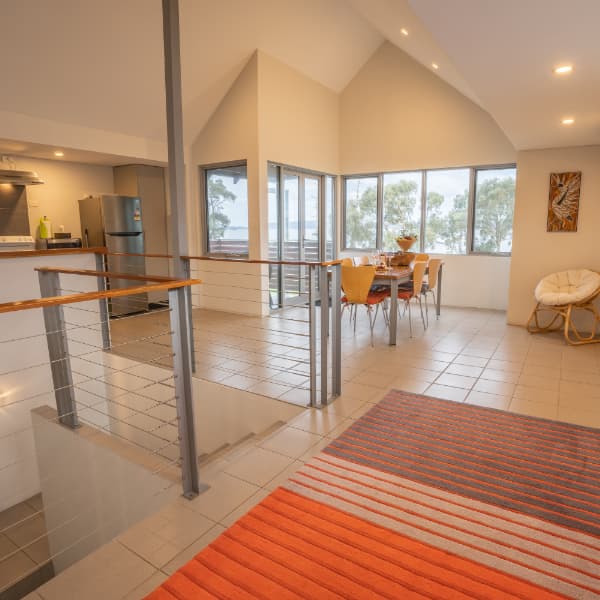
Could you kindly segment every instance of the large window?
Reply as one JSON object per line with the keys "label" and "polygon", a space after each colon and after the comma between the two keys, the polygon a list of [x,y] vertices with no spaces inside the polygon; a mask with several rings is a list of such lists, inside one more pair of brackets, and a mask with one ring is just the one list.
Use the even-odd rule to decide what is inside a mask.
{"label": "large window", "polygon": [[347,176],[344,180],[344,227],[343,244],[345,249],[383,249],[387,251],[397,250],[395,238],[402,235],[416,235],[420,238],[415,250],[439,254],[465,254],[470,253],[509,254],[511,250],[512,228],[516,171],[514,165],[493,167],[472,167],[378,174],[362,176]]}
{"label": "large window", "polygon": [[377,226],[378,177],[353,177],[345,179],[345,247],[352,248],[376,248]]}
{"label": "large window", "polygon": [[421,198],[422,172],[407,172],[405,173],[391,173],[383,175],[383,213],[382,246],[385,251],[392,251],[398,248],[394,238],[406,234],[419,234],[421,219]]}
{"label": "large window", "polygon": [[466,254],[467,243],[468,203],[470,176],[469,169],[432,170],[426,173],[426,219],[424,249],[428,252],[452,254]]}
{"label": "large window", "polygon": [[512,168],[502,169],[480,169],[476,171],[474,213],[473,249],[475,252],[510,253],[512,246],[512,228],[513,222],[516,169]]}
{"label": "large window", "polygon": [[204,194],[207,234],[206,251],[210,254],[225,254],[248,255],[248,192],[246,163],[204,169]]}

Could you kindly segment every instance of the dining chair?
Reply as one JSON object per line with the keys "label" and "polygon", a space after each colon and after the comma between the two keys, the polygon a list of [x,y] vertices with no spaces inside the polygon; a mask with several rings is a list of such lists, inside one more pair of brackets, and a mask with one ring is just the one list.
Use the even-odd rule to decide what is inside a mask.
{"label": "dining chair", "polygon": [[[386,307],[384,301],[389,295],[389,290],[379,291],[371,291],[371,287],[375,274],[375,266],[358,266],[354,267],[341,265],[341,283],[344,294],[342,298],[343,310],[347,305],[350,309],[350,320],[354,319],[354,331],[356,331],[356,324],[357,310],[359,305],[363,305],[366,307],[370,325],[371,343],[373,347],[373,331],[379,308],[381,304],[386,325],[389,321]],[[377,307],[373,315],[373,306]]]}
{"label": "dining chair", "polygon": [[424,330],[427,329],[425,318],[422,305],[422,294],[424,275],[427,268],[427,262],[416,262],[413,269],[412,289],[402,289],[398,291],[398,299],[404,301],[404,308],[408,310],[409,320],[409,324],[410,338],[413,335],[412,326],[411,301],[414,300],[419,304],[420,312]]}
{"label": "dining chair", "polygon": [[425,307],[427,324],[428,326],[428,312],[427,295],[431,293],[433,300],[434,307],[436,302],[436,291],[438,283],[439,273],[442,263],[441,259],[431,259],[428,264],[427,281],[423,283],[421,292],[425,299]]}
{"label": "dining chair", "polygon": [[349,257],[346,257],[341,259],[341,265],[343,266],[347,266],[352,267],[354,264],[353,258]]}
{"label": "dining chair", "polygon": [[412,262],[428,262],[430,257],[429,258],[429,254],[425,253],[420,253],[416,254]]}

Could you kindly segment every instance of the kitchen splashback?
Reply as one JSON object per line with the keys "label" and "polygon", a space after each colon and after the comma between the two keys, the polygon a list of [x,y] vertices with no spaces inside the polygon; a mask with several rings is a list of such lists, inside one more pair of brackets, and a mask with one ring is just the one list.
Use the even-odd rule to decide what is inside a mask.
{"label": "kitchen splashback", "polygon": [[30,235],[30,230],[27,199],[25,186],[8,184],[0,185],[0,236],[26,236]]}

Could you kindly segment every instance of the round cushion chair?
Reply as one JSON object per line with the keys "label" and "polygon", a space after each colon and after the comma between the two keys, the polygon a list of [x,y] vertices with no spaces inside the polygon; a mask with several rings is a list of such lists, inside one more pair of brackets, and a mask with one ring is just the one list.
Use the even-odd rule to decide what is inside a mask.
{"label": "round cushion chair", "polygon": [[[563,328],[567,343],[574,345],[599,342],[600,338],[596,338],[596,326],[600,316],[594,304],[595,299],[600,295],[600,273],[585,269],[564,271],[551,274],[543,278],[535,288],[535,298],[537,303],[531,314],[527,324],[527,329],[531,333],[554,331]],[[573,323],[573,313],[577,310],[581,310],[591,313],[593,320],[590,334],[586,336],[582,335]],[[540,317],[543,312],[548,312],[552,315],[550,321],[544,325],[540,323]]]}

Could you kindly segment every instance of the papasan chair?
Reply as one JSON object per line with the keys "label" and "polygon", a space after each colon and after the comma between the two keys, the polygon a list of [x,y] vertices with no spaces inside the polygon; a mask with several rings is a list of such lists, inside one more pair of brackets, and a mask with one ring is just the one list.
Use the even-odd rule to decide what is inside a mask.
{"label": "papasan chair", "polygon": [[[596,338],[596,327],[600,317],[594,302],[600,294],[600,273],[585,269],[564,271],[551,274],[543,278],[538,284],[535,290],[536,305],[532,312],[527,324],[527,328],[530,333],[534,333],[554,331],[563,328],[565,338],[568,344],[577,345],[600,342],[600,338]],[[579,310],[591,313],[593,320],[590,335],[582,335],[573,322],[573,314]],[[540,323],[540,315],[545,312],[550,313],[551,318],[546,325]]]}

